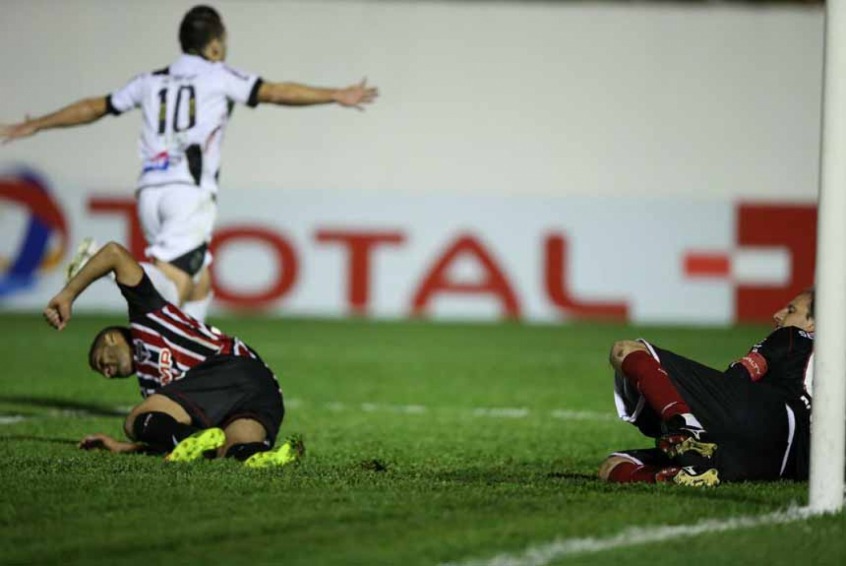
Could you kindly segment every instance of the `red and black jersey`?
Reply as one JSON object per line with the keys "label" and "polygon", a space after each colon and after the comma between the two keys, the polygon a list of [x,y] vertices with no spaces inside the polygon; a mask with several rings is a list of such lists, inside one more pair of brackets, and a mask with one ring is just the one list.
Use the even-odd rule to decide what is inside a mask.
{"label": "red and black jersey", "polygon": [[128,306],[135,369],[142,395],[147,397],[172,382],[183,378],[188,371],[213,356],[222,355],[242,356],[261,360],[256,352],[239,339],[222,333],[217,329],[197,321],[160,296],[145,273],[139,284],[133,287],[118,284]]}
{"label": "red and black jersey", "polygon": [[734,362],[727,370],[728,374],[774,387],[783,393],[786,399],[791,401],[802,400],[809,410],[812,373],[812,358],[814,342],[814,335],[795,327],[782,327],[772,332],[764,340],[757,344],[742,358]]}

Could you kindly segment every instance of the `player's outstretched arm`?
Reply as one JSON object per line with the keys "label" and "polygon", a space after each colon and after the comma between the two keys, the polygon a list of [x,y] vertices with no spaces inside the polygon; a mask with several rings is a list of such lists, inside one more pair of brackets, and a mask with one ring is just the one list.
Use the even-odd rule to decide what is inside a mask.
{"label": "player's outstretched arm", "polygon": [[100,433],[96,434],[88,435],[79,442],[78,447],[85,450],[103,449],[115,453],[133,453],[145,450],[145,445],[138,443],[120,441],[107,435]]}
{"label": "player's outstretched arm", "polygon": [[16,124],[0,125],[0,139],[5,143],[18,139],[28,137],[42,130],[76,126],[90,123],[100,119],[108,113],[107,97],[96,97],[81,100],[50,114],[36,118],[27,117],[24,121]]}
{"label": "player's outstretched arm", "polygon": [[71,316],[72,306],[77,297],[93,282],[107,274],[113,272],[118,283],[129,286],[136,286],[144,276],[144,270],[125,248],[116,242],[109,242],[95,254],[53,299],[48,304],[43,313],[45,318],[50,325],[59,330],[65,327]]}
{"label": "player's outstretched arm", "polygon": [[378,88],[367,86],[365,78],[361,82],[344,88],[323,88],[294,83],[262,83],[258,91],[258,101],[262,103],[296,106],[303,106],[334,103],[346,107],[351,107],[364,111],[364,105],[372,103],[378,96]]}

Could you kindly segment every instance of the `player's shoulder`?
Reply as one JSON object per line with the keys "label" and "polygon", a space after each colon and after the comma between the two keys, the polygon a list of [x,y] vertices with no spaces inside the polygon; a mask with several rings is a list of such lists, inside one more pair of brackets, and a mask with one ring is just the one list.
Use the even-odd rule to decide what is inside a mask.
{"label": "player's shoulder", "polygon": [[166,76],[170,74],[170,68],[166,66],[155,69],[144,71],[136,74],[130,81],[130,83],[140,83],[144,84],[149,82]]}
{"label": "player's shoulder", "polygon": [[809,353],[813,351],[814,339],[814,333],[806,331],[794,326],[789,326],[776,329],[763,341],[771,346],[779,349],[785,353]]}
{"label": "player's shoulder", "polygon": [[794,326],[788,326],[775,329],[769,336],[783,336],[789,338],[814,341],[814,333],[799,328]]}
{"label": "player's shoulder", "polygon": [[250,81],[253,76],[249,73],[239,69],[230,66],[223,62],[215,62],[216,72],[217,72],[228,78],[233,78],[245,82]]}

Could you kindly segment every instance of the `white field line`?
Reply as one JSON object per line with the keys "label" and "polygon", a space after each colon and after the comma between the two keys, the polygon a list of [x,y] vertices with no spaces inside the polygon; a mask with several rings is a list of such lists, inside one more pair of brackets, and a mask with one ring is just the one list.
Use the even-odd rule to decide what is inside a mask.
{"label": "white field line", "polygon": [[803,520],[812,516],[812,512],[806,507],[800,508],[794,507],[786,510],[757,516],[744,516],[720,520],[704,520],[693,524],[669,526],[631,527],[625,529],[616,535],[604,538],[588,537],[584,538],[557,539],[550,542],[531,546],[521,553],[509,554],[501,554],[488,558],[446,563],[440,566],[544,566],[553,561],[572,556],[596,553],[619,548],[666,541],[712,533],[754,528],[760,526],[782,524]]}
{"label": "white field line", "polygon": [[[358,410],[369,413],[381,412],[411,415],[420,415],[427,414],[433,411],[451,411],[476,417],[483,417],[513,419],[525,418],[534,414],[564,420],[584,420],[613,421],[619,419],[615,414],[586,411],[579,411],[563,409],[557,409],[546,412],[534,411],[525,407],[478,407],[470,408],[430,407],[423,405],[405,405],[383,404],[367,402],[359,404],[350,404],[339,402],[322,403],[322,408],[333,412],[352,411]],[[310,404],[299,399],[284,400],[287,408],[300,408]]]}
{"label": "white field line", "polygon": [[[306,402],[300,399],[286,399],[285,404],[287,409],[296,409],[310,406],[322,408],[333,412],[358,411],[369,413],[390,413],[404,415],[425,415],[435,411],[446,411],[468,416],[483,418],[512,419],[522,419],[533,415],[561,420],[613,421],[618,418],[615,414],[586,411],[559,409],[548,411],[534,411],[525,407],[477,407],[467,408],[433,407],[416,404],[406,405],[375,403],[368,402],[357,404],[337,402],[328,402],[320,404]],[[82,418],[96,416],[84,410],[55,410],[36,417],[26,417],[19,415],[0,415],[0,425],[8,425],[35,418],[51,417],[58,418],[78,417]],[[132,407],[128,406],[115,406],[114,411],[128,414]]]}
{"label": "white field line", "polygon": [[14,424],[26,420],[27,417],[20,415],[0,415],[0,425],[5,425]]}

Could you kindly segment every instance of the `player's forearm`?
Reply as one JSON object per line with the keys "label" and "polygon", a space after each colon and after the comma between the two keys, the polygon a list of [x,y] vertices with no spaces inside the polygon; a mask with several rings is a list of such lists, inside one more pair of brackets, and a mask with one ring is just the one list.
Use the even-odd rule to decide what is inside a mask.
{"label": "player's forearm", "polygon": [[334,103],[338,93],[338,89],[313,87],[296,83],[264,83],[259,87],[258,102],[282,105],[301,106]]}
{"label": "player's forearm", "polygon": [[96,253],[66,285],[65,290],[70,293],[74,299],[84,292],[92,283],[107,274],[115,270],[118,260],[118,251],[114,242],[110,242]]}
{"label": "player's forearm", "polygon": [[88,435],[79,442],[78,447],[85,450],[103,449],[115,453],[135,453],[148,451],[148,447],[144,444],[131,441],[120,441],[110,436],[100,433],[96,434]]}
{"label": "player's forearm", "polygon": [[87,289],[90,284],[109,273],[114,272],[116,280],[120,283],[128,285],[137,285],[143,275],[143,270],[126,249],[116,242],[109,242],[92,257],[83,267],[76,276],[71,279],[65,287],[65,291],[71,293],[74,299]]}
{"label": "player's forearm", "polygon": [[98,97],[81,100],[50,114],[37,118],[28,121],[27,124],[35,128],[37,131],[49,129],[69,127],[91,123],[105,116],[107,112],[106,97]]}
{"label": "player's forearm", "polygon": [[143,452],[147,450],[147,446],[141,443],[132,442],[116,441],[114,445],[108,448],[112,453],[118,453],[129,454]]}

